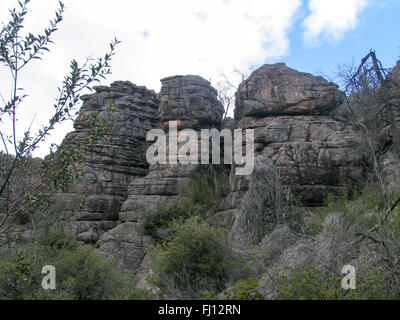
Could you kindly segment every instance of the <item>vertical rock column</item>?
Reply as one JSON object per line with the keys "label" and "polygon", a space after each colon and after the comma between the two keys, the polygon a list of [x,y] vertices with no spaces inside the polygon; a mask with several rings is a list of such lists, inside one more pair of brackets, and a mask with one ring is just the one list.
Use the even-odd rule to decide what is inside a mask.
{"label": "vertical rock column", "polygon": [[[224,109],[218,100],[216,90],[212,88],[209,82],[198,76],[187,75],[189,76],[175,76],[166,78],[161,80],[162,86],[159,96],[160,105],[159,108],[162,125],[166,134],[168,133],[169,125],[170,121],[177,121],[177,135],[184,129],[193,129],[200,132],[200,129],[219,127],[221,122]],[[128,198],[121,209],[120,216],[120,221],[141,221],[146,213],[159,207],[164,206],[178,199],[189,182],[191,174],[199,166],[195,164],[169,164],[167,154],[167,164],[158,164],[150,166],[148,175],[142,178],[135,179],[130,185],[128,189]]]}
{"label": "vertical rock column", "polygon": [[[253,129],[255,138],[255,155],[259,160],[264,157],[266,163],[270,159],[278,172],[283,186],[288,186],[297,199],[307,206],[320,206],[328,193],[340,195],[345,184],[359,184],[363,179],[362,161],[365,155],[358,151],[361,141],[355,126],[343,120],[332,118],[329,114],[343,102],[343,94],[336,85],[327,81],[323,78],[291,69],[282,63],[265,65],[254,72],[239,86],[236,96],[235,120],[237,129]],[[236,177],[233,170],[231,177],[231,193],[221,205],[221,215],[227,214],[226,220],[233,222],[232,216],[240,205],[241,200],[248,189],[249,182],[252,177]]]}
{"label": "vertical rock column", "polygon": [[[164,207],[181,197],[190,180],[191,175],[200,164],[172,164],[171,163],[151,165],[147,176],[134,179],[128,188],[128,198],[124,203],[119,214],[119,220],[124,223],[103,235],[98,244],[103,256],[116,259],[121,269],[136,272],[145,256],[145,247],[152,243],[152,239],[143,233],[142,222],[146,214],[160,207]],[[161,123],[167,135],[170,121],[177,121],[177,136],[184,129],[190,128],[196,130],[206,128],[219,127],[224,110],[222,104],[218,101],[216,89],[212,88],[209,82],[198,76],[187,75],[189,76],[175,76],[162,79],[162,87],[159,96],[159,110]]]}
{"label": "vertical rock column", "polygon": [[[147,175],[148,169],[148,164],[145,158],[145,153],[148,146],[146,139],[146,134],[149,130],[158,126],[158,107],[155,93],[143,87],[139,87],[129,82],[117,81],[108,86],[94,87],[96,93],[82,97],[83,105],[74,124],[75,131],[69,133],[64,140],[64,144],[71,148],[78,148],[87,156],[82,166],[84,175],[72,186],[68,193],[59,195],[57,201],[64,204],[63,211],[70,209],[68,204],[76,203],[82,197],[87,196],[85,209],[72,217],[69,226],[78,239],[87,243],[95,243],[104,232],[116,226],[120,209],[127,196],[127,187],[134,177]],[[104,135],[98,140],[90,150],[85,143],[86,139],[93,133],[93,121],[96,117],[99,121],[96,125],[105,123],[106,127]]]}

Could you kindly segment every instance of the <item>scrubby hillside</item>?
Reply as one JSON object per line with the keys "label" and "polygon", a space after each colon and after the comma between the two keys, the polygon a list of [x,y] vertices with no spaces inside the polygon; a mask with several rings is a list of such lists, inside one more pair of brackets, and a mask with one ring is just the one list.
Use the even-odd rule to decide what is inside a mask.
{"label": "scrubby hillside", "polygon": [[[83,175],[56,196],[46,212],[64,217],[63,221],[52,222],[42,228],[35,228],[38,220],[26,220],[2,239],[0,282],[0,298],[43,299],[57,298],[72,299],[372,299],[399,298],[400,216],[399,163],[392,132],[393,122],[380,113],[389,101],[396,114],[400,95],[398,83],[399,64],[385,79],[389,80],[370,91],[341,92],[336,85],[322,78],[291,69],[281,63],[262,66],[241,84],[236,95],[235,120],[223,121],[223,108],[216,91],[209,82],[197,76],[176,76],[163,79],[160,94],[127,82],[117,82],[108,87],[97,87],[94,94],[82,97],[83,104],[73,132],[64,141],[66,148],[79,148],[85,159],[80,168]],[[236,175],[236,164],[147,164],[145,156],[147,146],[146,135],[149,129],[169,129],[169,120],[178,122],[177,137],[189,128],[199,132],[203,129],[254,129],[254,171],[248,176]],[[87,115],[111,121],[99,142],[88,150],[80,144],[90,133]],[[38,288],[40,269],[43,264],[56,266],[60,275],[57,291],[45,293]],[[355,268],[356,289],[342,289],[342,269],[346,264]],[[16,236],[28,231],[23,242]],[[47,213],[38,216],[45,222]]]}

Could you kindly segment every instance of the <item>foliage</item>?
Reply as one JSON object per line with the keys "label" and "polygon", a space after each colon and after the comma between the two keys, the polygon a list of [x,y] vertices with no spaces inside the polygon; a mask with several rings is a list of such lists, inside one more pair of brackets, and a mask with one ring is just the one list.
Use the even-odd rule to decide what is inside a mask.
{"label": "foliage", "polygon": [[[116,39],[111,42],[109,51],[103,57],[96,60],[88,59],[80,66],[76,60],[72,60],[70,64],[70,73],[66,76],[58,89],[59,93],[55,100],[53,113],[49,117],[47,124],[43,124],[35,133],[31,128],[18,128],[18,118],[22,104],[28,95],[19,83],[26,66],[31,64],[35,60],[41,60],[44,53],[49,51],[49,44],[53,43],[53,36],[63,18],[64,6],[61,2],[53,20],[50,20],[50,26],[44,30],[42,34],[22,33],[24,29],[24,21],[28,11],[29,0],[18,1],[18,7],[10,10],[10,20],[5,23],[0,31],[0,63],[10,71],[11,77],[10,82],[11,94],[8,100],[3,99],[3,104],[0,108],[0,122],[2,126],[0,133],[2,148],[0,155],[9,159],[5,165],[0,167],[0,198],[6,199],[5,211],[0,221],[0,234],[5,233],[17,223],[29,221],[34,214],[49,206],[49,201],[56,192],[66,190],[71,183],[81,174],[78,164],[84,160],[84,155],[75,149],[68,149],[65,144],[58,146],[53,145],[50,155],[46,159],[45,166],[38,172],[30,173],[29,179],[25,179],[23,185],[16,187],[21,180],[17,178],[23,175],[26,163],[30,161],[30,156],[49,136],[56,126],[75,117],[77,113],[77,106],[82,92],[86,89],[91,90],[91,86],[110,74],[110,62],[119,41]],[[89,144],[94,142],[102,134],[103,126],[95,124],[93,134],[89,138]],[[13,128],[8,132],[3,129],[8,126]],[[17,135],[23,131],[21,140]]]}
{"label": "foliage", "polygon": [[343,275],[334,274],[328,270],[322,269],[312,265],[303,264],[297,268],[291,267],[287,267],[285,272],[278,272],[274,280],[277,282],[279,299],[286,300],[359,300],[372,299],[370,300],[399,298],[383,275],[382,270],[378,268],[366,267],[362,269],[360,274],[356,279],[356,289],[345,291],[341,286]]}
{"label": "foliage", "polygon": [[228,168],[222,165],[210,165],[208,166],[200,166],[198,170],[193,175],[191,178],[191,182],[187,191],[186,196],[188,198],[193,202],[202,206],[206,209],[215,207],[220,199],[228,193],[228,184],[229,172]]}
{"label": "foliage", "polygon": [[210,215],[221,198],[226,192],[228,173],[225,167],[206,166],[206,167],[201,166],[193,175],[190,183],[186,192],[181,200],[173,203],[166,207],[162,207],[146,215],[143,225],[146,232],[155,238],[160,239],[158,230],[162,228],[170,228],[173,223],[178,220],[183,222],[190,217],[195,216],[201,216],[205,219]]}
{"label": "foliage", "polygon": [[259,283],[259,279],[250,278],[250,279],[236,283],[233,287],[228,290],[224,290],[223,294],[224,294],[222,300],[260,300],[262,296],[258,289]]}
{"label": "foliage", "polygon": [[218,293],[223,287],[228,277],[228,273],[230,265],[230,251],[226,244],[226,236],[212,227],[206,222],[202,221],[200,217],[191,217],[182,224],[175,223],[174,227],[176,231],[176,235],[162,244],[154,246],[149,249],[150,258],[154,274],[153,281],[164,293],[171,294],[172,288],[177,289],[186,298],[195,298],[192,296],[206,290]]}
{"label": "foliage", "polygon": [[[335,197],[330,193],[326,199],[324,208],[319,213],[314,215],[308,229],[308,234],[315,235],[322,231],[322,226],[326,216],[330,213],[343,213],[344,218],[347,223],[356,225],[362,229],[366,230],[373,227],[379,222],[387,207],[387,201],[391,202],[392,201],[400,196],[400,192],[394,193],[384,196],[376,184],[371,183],[359,191],[356,187],[351,193],[344,191],[344,194],[349,194],[349,196],[339,197]],[[396,225],[396,221],[399,211],[397,208],[392,216],[393,225]]]}
{"label": "foliage", "polygon": [[[97,250],[88,245],[83,245],[77,241],[70,235],[62,230],[51,230],[41,236],[37,244],[0,260],[0,299],[130,299],[150,299],[155,297],[145,290],[135,289],[133,280],[130,276],[122,274],[118,271],[113,263],[103,260]],[[44,290],[41,286],[41,268],[46,265],[53,265],[56,269],[56,290]]]}
{"label": "foliage", "polygon": [[144,221],[143,226],[147,233],[156,239],[161,239],[159,233],[159,229],[164,228],[169,228],[174,221],[179,220],[183,221],[190,217],[202,214],[202,206],[194,204],[188,199],[182,199],[181,201],[172,203],[172,204],[164,208],[162,207],[152,212],[146,216]]}

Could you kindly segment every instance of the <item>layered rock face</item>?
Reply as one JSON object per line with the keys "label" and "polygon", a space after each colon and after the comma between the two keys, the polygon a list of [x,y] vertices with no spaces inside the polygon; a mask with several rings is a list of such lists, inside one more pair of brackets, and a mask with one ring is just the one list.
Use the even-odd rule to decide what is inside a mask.
{"label": "layered rock face", "polygon": [[[69,224],[70,227],[79,240],[90,243],[95,243],[99,238],[101,234],[110,229],[116,227],[120,208],[127,196],[127,187],[134,177],[147,175],[148,169],[148,164],[145,157],[147,147],[146,136],[148,130],[159,126],[156,94],[144,87],[139,87],[129,82],[118,81],[113,83],[110,87],[100,86],[94,88],[96,93],[82,97],[83,103],[80,113],[74,124],[75,131],[68,134],[63,142],[72,148],[79,148],[86,157],[83,167],[84,175],[70,188],[70,193],[59,195],[63,203],[74,202],[88,194],[85,210],[74,216]],[[95,127],[106,124],[103,136],[94,145],[92,149],[88,148],[86,141],[94,133]],[[93,122],[97,117],[97,123]]]}
{"label": "layered rock face", "polygon": [[159,95],[160,99],[160,118],[166,129],[168,126],[168,121],[178,121],[178,130],[186,128],[200,129],[203,128],[218,127],[222,120],[222,116],[224,112],[224,108],[217,98],[217,91],[212,87],[208,81],[198,76],[189,75],[187,76],[175,76],[162,79],[162,87]]}
{"label": "layered rock face", "polygon": [[[145,256],[145,248],[152,243],[152,238],[143,234],[142,221],[147,213],[160,207],[164,207],[181,197],[194,171],[198,168],[199,164],[184,164],[180,163],[174,164],[169,163],[167,155],[167,164],[156,164],[150,166],[148,175],[134,179],[128,187],[128,197],[122,206],[119,215],[119,220],[124,223],[103,235],[98,243],[100,249],[104,257],[116,259],[121,269],[137,271],[140,267]],[[170,121],[177,121],[177,130],[174,134],[179,137],[183,129],[191,128],[196,130],[220,126],[224,109],[222,105],[218,100],[216,90],[212,88],[209,82],[198,76],[189,75],[169,77],[162,80],[162,87],[159,96],[159,107],[160,119],[167,135]],[[183,143],[178,143],[178,151]],[[167,136],[166,142],[170,141]]]}
{"label": "layered rock face", "polygon": [[[86,175],[72,188],[69,199],[88,193],[87,209],[75,218],[70,224],[79,240],[96,243],[104,257],[116,260],[121,269],[137,272],[146,268],[145,248],[154,241],[144,233],[142,223],[147,213],[160,207],[164,207],[182,196],[198,164],[174,164],[168,163],[148,166],[146,152],[151,143],[145,141],[149,129],[164,129],[166,135],[171,121],[177,121],[177,130],[174,134],[179,137],[189,128],[199,131],[204,128],[255,129],[255,155],[259,163],[266,163],[279,174],[282,184],[289,189],[307,205],[320,205],[328,193],[341,194],[344,183],[358,183],[363,174],[360,164],[364,156],[356,150],[360,140],[354,127],[348,123],[332,118],[327,114],[343,101],[343,95],[334,84],[328,82],[322,78],[295,71],[281,64],[263,66],[240,85],[236,98],[235,123],[231,121],[222,122],[224,108],[217,98],[217,92],[206,80],[197,76],[177,76],[161,79],[162,87],[158,97],[153,92],[126,82],[118,82],[108,87],[97,87],[95,95],[85,96],[81,113],[75,124],[76,131],[67,136],[71,144],[82,141],[90,134],[91,127],[85,119],[90,115],[109,120],[113,118],[111,129],[93,150],[87,150],[88,159],[85,165]],[[248,189],[250,176],[236,176],[234,165],[230,179],[231,193],[223,200],[214,220],[226,227],[232,226],[241,202]],[[115,112],[109,111],[111,99],[116,108]],[[185,142],[178,143],[178,150]]]}
{"label": "layered rock face", "polygon": [[[179,137],[181,130],[190,128],[197,130],[205,128],[219,127],[224,110],[222,104],[218,101],[216,89],[212,88],[209,82],[198,76],[187,75],[189,76],[179,76],[169,77],[161,80],[162,86],[159,96],[160,106],[159,105],[160,119],[164,126],[165,132],[167,135],[169,127],[169,121],[177,121],[177,131],[175,134]],[[135,179],[130,185],[128,189],[129,197],[121,209],[120,216],[120,221],[139,221],[143,219],[143,215],[147,212],[155,209],[161,205],[165,205],[179,198],[190,179],[191,174],[199,166],[196,164],[172,164],[167,161],[167,164],[158,164],[150,166],[148,175],[142,178]],[[169,147],[167,137],[167,153]],[[178,148],[184,143],[178,143]]]}
{"label": "layered rock face", "polygon": [[251,128],[255,130],[256,153],[264,156],[272,160],[279,171],[283,184],[290,186],[292,192],[300,197],[304,204],[317,205],[322,204],[323,199],[330,193],[338,195],[343,191],[343,185],[347,183],[357,184],[362,177],[361,161],[363,156],[357,151],[360,141],[354,127],[344,122],[332,119],[326,116],[277,116],[279,117],[251,118],[245,117],[239,121],[238,126],[247,129]]}
{"label": "layered rock face", "polygon": [[323,77],[317,77],[307,73],[299,72],[287,67],[283,62],[271,65],[265,65],[253,72],[251,76],[240,85],[236,94],[236,100],[235,119],[251,116],[286,115],[314,115],[327,114],[335,108],[344,100],[344,93],[340,92],[335,84],[328,82]]}
{"label": "layered rock face", "polygon": [[[273,65],[265,65],[256,71],[240,85],[236,97],[236,129],[255,129],[255,148],[256,156],[260,155],[272,160],[278,171],[283,185],[289,186],[294,195],[301,199],[303,203],[310,206],[321,205],[328,193],[340,195],[344,184],[355,184],[362,179],[363,171],[360,164],[364,156],[357,150],[361,142],[354,126],[341,120],[334,119],[327,114],[343,102],[343,93],[338,90],[336,85],[328,82],[321,77],[317,77],[288,68],[284,64],[280,63]],[[225,210],[237,206],[237,200],[248,187],[248,178],[232,177],[232,193],[223,206]]]}

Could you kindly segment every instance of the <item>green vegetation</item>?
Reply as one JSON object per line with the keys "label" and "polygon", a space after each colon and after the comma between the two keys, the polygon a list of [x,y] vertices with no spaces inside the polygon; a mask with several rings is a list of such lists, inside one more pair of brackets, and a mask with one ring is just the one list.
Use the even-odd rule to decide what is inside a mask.
{"label": "green vegetation", "polygon": [[[67,233],[61,230],[52,230],[42,235],[35,246],[25,248],[15,254],[9,255],[0,260],[0,299],[77,299],[81,300],[96,299],[150,299],[155,297],[146,290],[135,289],[133,279],[129,276],[120,273],[112,262],[108,262],[101,258],[96,249],[88,245],[83,245]],[[43,276],[41,272],[44,265],[53,265],[56,269],[56,290],[44,290],[41,285]]]}
{"label": "green vegetation", "polygon": [[346,291],[341,288],[341,283],[343,275],[333,273],[327,270],[310,265],[303,264],[299,268],[287,267],[285,271],[278,273],[274,280],[278,285],[278,291],[279,299],[286,300],[371,300],[399,298],[398,295],[384,276],[382,270],[378,268],[363,268],[360,274],[357,278],[356,289]]}
{"label": "green vegetation", "polygon": [[157,229],[169,228],[177,221],[183,222],[187,219],[194,216],[199,216],[206,220],[210,216],[221,198],[227,191],[227,180],[230,174],[225,167],[207,166],[205,167],[201,166],[193,175],[191,182],[182,200],[173,203],[165,208],[163,207],[148,214],[145,218],[143,225],[146,232],[155,238],[161,239]]}
{"label": "green vegetation", "polygon": [[[227,230],[219,230],[211,226],[209,221],[219,201],[226,191],[228,173],[226,169],[211,166],[201,168],[195,173],[184,198],[180,202],[153,212],[146,217],[144,225],[147,232],[160,238],[159,244],[148,249],[152,266],[153,275],[151,280],[153,284],[160,288],[164,295],[185,298],[212,298],[224,289],[229,278],[243,276],[246,272],[242,265],[242,261],[239,256],[233,253],[229,245],[227,234]],[[170,228],[172,231],[168,237],[161,239],[158,235],[159,228]]]}
{"label": "green vegetation", "polygon": [[[328,196],[325,203],[325,207],[317,214],[313,215],[312,220],[308,228],[308,232],[312,235],[316,235],[322,231],[322,227],[326,216],[330,213],[343,213],[346,222],[350,224],[355,224],[364,229],[367,229],[371,228],[377,224],[387,208],[387,204],[392,202],[400,196],[400,192],[390,194],[385,197],[373,183],[365,187],[359,192],[355,187],[351,194],[347,197],[335,197],[330,194]],[[395,224],[400,221],[399,213],[400,214],[399,208],[396,208],[391,216],[391,221]]]}
{"label": "green vegetation", "polygon": [[171,226],[174,221],[179,220],[183,221],[193,216],[203,215],[202,206],[194,203],[189,199],[186,198],[172,204],[164,208],[162,207],[158,209],[147,215],[144,221],[143,226],[147,233],[153,237],[157,239],[161,238],[158,232],[159,229],[163,228],[167,228]]}
{"label": "green vegetation", "polygon": [[152,264],[152,269],[155,275],[154,281],[156,285],[166,293],[171,290],[171,286],[185,294],[183,296],[191,295],[206,291],[218,292],[224,288],[224,284],[227,279],[230,267],[229,250],[227,246],[226,239],[222,233],[217,231],[206,222],[197,217],[191,217],[182,224],[175,223],[175,236],[169,239],[162,244],[150,248],[149,252]]}
{"label": "green vegetation", "polygon": [[245,281],[241,281],[235,284],[234,287],[228,290],[224,290],[223,295],[224,293],[223,300],[259,300],[262,298],[261,294],[258,289],[259,285],[259,280],[252,278],[249,279]]}
{"label": "green vegetation", "polygon": [[227,194],[228,190],[229,171],[229,167],[222,166],[200,166],[198,170],[193,174],[186,196],[189,199],[194,203],[201,205],[203,208],[208,209],[215,207],[223,196]]}

